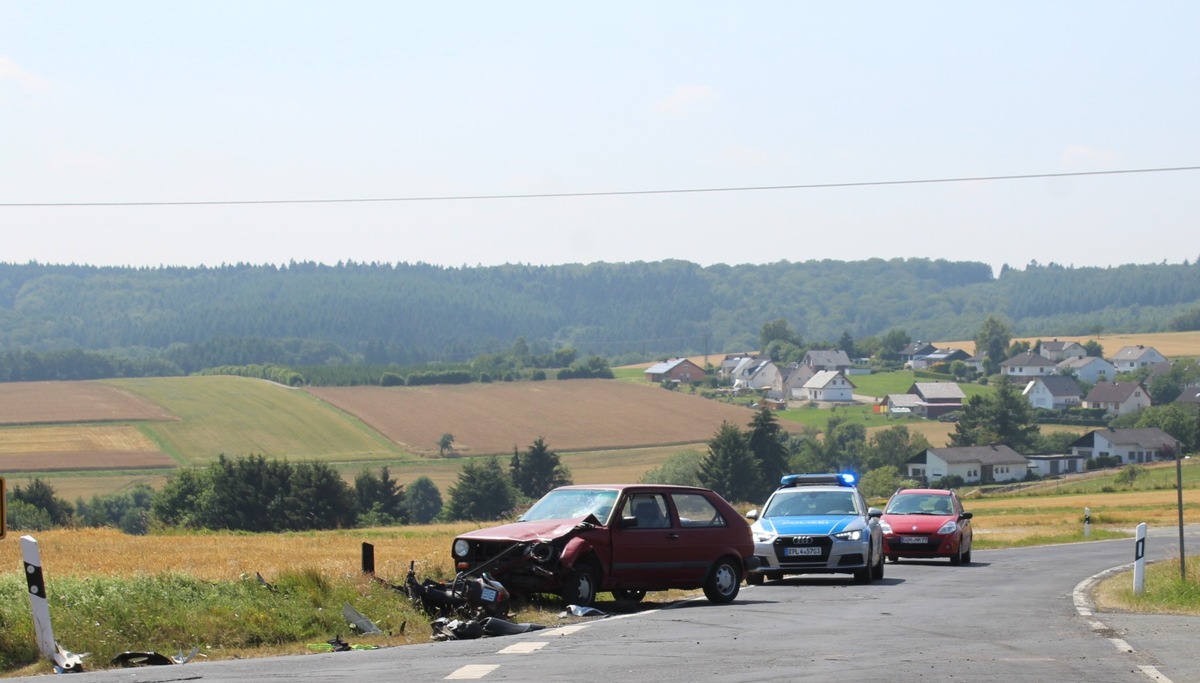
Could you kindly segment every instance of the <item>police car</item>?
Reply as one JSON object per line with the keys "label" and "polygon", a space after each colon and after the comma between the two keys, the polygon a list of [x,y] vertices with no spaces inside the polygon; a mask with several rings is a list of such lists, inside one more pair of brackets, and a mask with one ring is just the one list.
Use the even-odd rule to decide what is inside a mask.
{"label": "police car", "polygon": [[884,574],[883,534],[880,525],[881,509],[869,507],[857,488],[854,474],[793,474],[782,477],[780,487],[772,493],[761,510],[752,510],[745,515],[754,522],[750,525],[760,566],[746,574],[747,584],[760,584],[767,578],[774,579],[793,574],[835,573],[852,574],[856,583],[865,584],[882,579]]}

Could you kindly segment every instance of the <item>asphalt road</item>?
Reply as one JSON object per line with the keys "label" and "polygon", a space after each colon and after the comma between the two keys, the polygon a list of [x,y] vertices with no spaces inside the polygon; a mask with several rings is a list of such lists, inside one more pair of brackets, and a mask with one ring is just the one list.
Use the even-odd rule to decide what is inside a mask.
{"label": "asphalt road", "polygon": [[[972,565],[952,568],[948,563],[907,561],[887,565],[884,581],[862,587],[841,576],[797,578],[745,588],[733,604],[719,607],[700,600],[510,637],[425,644],[376,650],[89,672],[72,676],[79,683],[194,681],[214,683],[277,680],[370,682],[388,680],[574,681],[601,680],[719,683],[749,681],[1012,681],[1053,683],[1094,682],[1200,681],[1200,658],[1195,657],[1195,636],[1200,633],[1200,618],[1094,613],[1085,596],[1089,578],[1133,561],[1132,539],[1023,549],[975,551]],[[1146,558],[1178,557],[1177,530],[1150,530]],[[1186,543],[1193,554],[1200,548],[1200,530],[1190,528]]]}

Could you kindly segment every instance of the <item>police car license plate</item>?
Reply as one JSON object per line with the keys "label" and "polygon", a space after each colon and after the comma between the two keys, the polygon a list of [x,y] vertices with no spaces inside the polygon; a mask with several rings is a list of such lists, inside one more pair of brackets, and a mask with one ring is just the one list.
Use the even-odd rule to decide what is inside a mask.
{"label": "police car license plate", "polygon": [[821,555],[821,548],[813,546],[814,547],[789,547],[784,549],[785,556],[804,556]]}
{"label": "police car license plate", "polygon": [[907,536],[905,537],[901,537],[901,543],[906,544],[928,544],[928,538],[924,537],[913,537]]}

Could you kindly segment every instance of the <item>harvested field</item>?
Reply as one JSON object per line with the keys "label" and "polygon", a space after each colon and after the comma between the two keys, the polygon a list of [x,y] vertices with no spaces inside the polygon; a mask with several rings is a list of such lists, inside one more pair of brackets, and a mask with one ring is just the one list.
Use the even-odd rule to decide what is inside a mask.
{"label": "harvested field", "polygon": [[661,388],[607,380],[556,381],[421,387],[325,387],[308,389],[314,395],[359,418],[410,452],[436,455],[442,434],[454,434],[454,452],[465,455],[510,454],[514,447],[523,450],[539,436],[556,452],[610,449],[703,442],[711,438],[726,420],[744,429],[754,414],[745,408]]}
{"label": "harvested field", "polygon": [[132,425],[70,425],[39,427],[12,427],[0,429],[0,471],[13,472],[166,468],[173,467],[177,464],[162,452],[143,434]]}
{"label": "harvested field", "polygon": [[[1193,357],[1200,357],[1200,331],[1178,332],[1115,334],[1103,334],[1099,337],[1091,336],[1063,336],[1047,335],[1039,337],[1026,337],[1014,338],[1013,341],[1026,341],[1032,344],[1039,340],[1048,341],[1056,339],[1060,341],[1074,341],[1083,345],[1092,340],[1098,341],[1103,346],[1105,357],[1111,357],[1123,347],[1141,345],[1153,347],[1168,358]],[[974,342],[970,340],[934,342],[939,347],[963,349],[969,353],[974,353]]]}
{"label": "harvested field", "polygon": [[115,387],[91,381],[57,381],[53,382],[32,382],[0,383],[0,424],[32,424],[120,421],[175,420],[175,416],[158,404]]}

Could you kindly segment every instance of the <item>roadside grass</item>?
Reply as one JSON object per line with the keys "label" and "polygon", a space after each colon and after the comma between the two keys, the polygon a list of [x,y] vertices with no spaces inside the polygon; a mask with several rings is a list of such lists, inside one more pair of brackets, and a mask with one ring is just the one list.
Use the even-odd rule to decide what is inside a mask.
{"label": "roadside grass", "polygon": [[1100,582],[1093,592],[1093,600],[1100,611],[1120,611],[1155,614],[1200,615],[1200,556],[1186,557],[1186,581],[1180,577],[1180,564],[1178,558],[1160,562],[1148,563],[1144,577],[1144,591],[1140,596],[1134,593],[1131,571],[1121,572]]}

